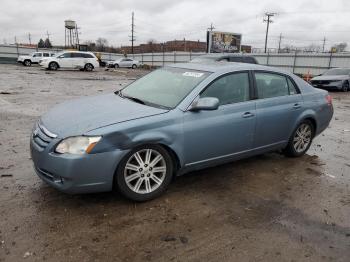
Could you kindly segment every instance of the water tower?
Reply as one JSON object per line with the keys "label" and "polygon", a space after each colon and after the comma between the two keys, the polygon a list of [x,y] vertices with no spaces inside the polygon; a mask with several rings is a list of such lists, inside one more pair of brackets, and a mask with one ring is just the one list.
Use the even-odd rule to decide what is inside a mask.
{"label": "water tower", "polygon": [[79,44],[78,28],[76,22],[72,20],[65,20],[65,48],[76,48]]}

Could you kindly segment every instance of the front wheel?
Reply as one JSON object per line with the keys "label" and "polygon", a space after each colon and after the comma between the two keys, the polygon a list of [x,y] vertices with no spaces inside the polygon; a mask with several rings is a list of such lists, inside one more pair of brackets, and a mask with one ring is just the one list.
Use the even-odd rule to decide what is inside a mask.
{"label": "front wheel", "polygon": [[136,67],[136,64],[133,64],[132,67],[132,69],[136,69],[137,65]]}
{"label": "front wheel", "polygon": [[304,120],[304,121],[300,123],[293,133],[285,150],[286,155],[289,156],[294,157],[298,157],[304,155],[310,147],[314,136],[315,130],[315,129],[311,121],[307,120]]}
{"label": "front wheel", "polygon": [[115,64],[114,67],[115,68],[119,68],[119,64]]}
{"label": "front wheel", "polygon": [[31,64],[32,64],[30,60],[25,60],[23,63],[24,66],[31,66]]}
{"label": "front wheel", "polygon": [[49,69],[52,70],[56,71],[58,68],[58,64],[55,62],[51,62],[49,65]]}
{"label": "front wheel", "polygon": [[120,163],[116,173],[115,185],[124,196],[135,201],[147,201],[155,198],[164,192],[167,188],[171,181],[173,173],[173,166],[172,159],[167,151],[162,147],[158,145],[145,145],[137,148],[131,151]]}

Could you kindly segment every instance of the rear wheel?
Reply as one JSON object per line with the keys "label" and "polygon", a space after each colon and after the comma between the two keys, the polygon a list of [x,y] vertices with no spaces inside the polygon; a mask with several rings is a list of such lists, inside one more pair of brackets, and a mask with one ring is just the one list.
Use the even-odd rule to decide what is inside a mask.
{"label": "rear wheel", "polygon": [[119,66],[120,65],[116,64],[115,63],[114,68],[119,68]]}
{"label": "rear wheel", "polygon": [[167,151],[162,147],[158,145],[146,145],[144,146],[138,147],[131,151],[120,163],[116,174],[115,185],[124,196],[135,201],[147,201],[155,198],[164,192],[167,188],[171,181],[173,172],[173,164],[172,159]]}
{"label": "rear wheel", "polygon": [[32,64],[30,60],[28,60],[28,59],[24,61],[23,64],[25,66],[31,66],[31,64]]}
{"label": "rear wheel", "polygon": [[136,67],[136,64],[133,64],[132,67],[132,69],[136,69],[137,65]]}
{"label": "rear wheel", "polygon": [[55,62],[51,62],[49,65],[49,69],[52,70],[56,71],[58,68],[58,64]]}
{"label": "rear wheel", "polygon": [[304,155],[310,147],[314,136],[315,129],[311,121],[307,120],[304,120],[304,121],[300,123],[293,133],[285,150],[286,155],[293,157],[298,157]]}
{"label": "rear wheel", "polygon": [[94,68],[92,64],[89,63],[85,65],[84,69],[85,71],[89,71],[89,72],[93,70]]}
{"label": "rear wheel", "polygon": [[343,83],[342,90],[344,92],[348,92],[349,90],[349,83],[350,82],[346,81]]}

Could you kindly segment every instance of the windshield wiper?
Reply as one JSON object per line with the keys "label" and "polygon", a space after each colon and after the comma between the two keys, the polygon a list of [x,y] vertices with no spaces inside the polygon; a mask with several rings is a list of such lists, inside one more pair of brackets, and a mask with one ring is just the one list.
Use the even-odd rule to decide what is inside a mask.
{"label": "windshield wiper", "polygon": [[123,98],[126,98],[135,102],[145,105],[145,102],[144,101],[140,99],[135,97],[127,96],[122,95]]}

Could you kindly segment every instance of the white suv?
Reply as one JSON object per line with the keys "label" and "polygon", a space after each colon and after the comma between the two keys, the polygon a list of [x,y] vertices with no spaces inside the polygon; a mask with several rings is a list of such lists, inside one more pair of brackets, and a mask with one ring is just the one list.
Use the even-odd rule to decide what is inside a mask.
{"label": "white suv", "polygon": [[97,57],[91,52],[73,51],[65,51],[58,54],[54,57],[49,57],[51,58],[44,59],[39,62],[40,66],[46,69],[53,70],[57,70],[58,68],[77,69],[88,71],[92,71],[95,68],[99,68],[99,61]]}
{"label": "white suv", "polygon": [[35,52],[29,55],[22,55],[18,57],[17,62],[20,63],[21,63],[25,66],[30,66],[33,64],[38,64],[40,60],[41,60],[44,58],[48,58],[56,55],[54,54],[56,53],[48,52]]}

